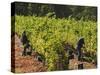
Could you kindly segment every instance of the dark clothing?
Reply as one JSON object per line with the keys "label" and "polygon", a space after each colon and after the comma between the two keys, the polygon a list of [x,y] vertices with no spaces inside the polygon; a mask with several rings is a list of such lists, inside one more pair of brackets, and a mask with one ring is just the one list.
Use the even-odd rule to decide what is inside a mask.
{"label": "dark clothing", "polygon": [[24,46],[24,47],[23,55],[27,56],[25,55],[31,55],[32,53],[32,48],[30,44],[29,43],[28,41]]}
{"label": "dark clothing", "polygon": [[23,44],[24,46],[26,44],[28,40],[25,32],[23,32],[22,36],[21,41]]}
{"label": "dark clothing", "polygon": [[82,48],[85,43],[84,42],[84,38],[80,38],[77,44],[77,49],[76,47],[77,51],[78,58],[79,62],[81,60],[83,55],[82,52],[81,48]]}

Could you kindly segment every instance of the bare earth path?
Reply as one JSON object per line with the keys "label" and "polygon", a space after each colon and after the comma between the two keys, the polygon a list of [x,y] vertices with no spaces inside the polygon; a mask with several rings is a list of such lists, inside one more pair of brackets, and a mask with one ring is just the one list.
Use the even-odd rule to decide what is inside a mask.
{"label": "bare earth path", "polygon": [[83,64],[83,69],[95,69],[96,67],[96,65],[91,62],[83,61],[85,60],[81,61],[78,61],[78,59],[76,55],[74,53],[74,58],[69,60],[69,68],[68,66],[69,70],[78,69],[79,69],[78,66],[79,64]]}
{"label": "bare earth path", "polygon": [[[22,56],[23,47],[19,37],[16,35],[12,38],[12,44],[13,48],[12,46],[13,49],[11,50],[15,50],[15,56],[11,58],[14,58],[15,57],[14,61],[15,59],[15,64],[14,62],[15,66],[15,72],[17,73],[21,73],[34,72],[42,72],[46,71],[46,67],[42,64],[44,63],[39,62],[37,59],[32,56]],[[35,54],[35,52],[31,53],[34,54]],[[15,43],[15,47],[14,45]],[[15,41],[14,42],[14,40],[15,40]],[[12,56],[13,56],[13,55],[12,54]]]}

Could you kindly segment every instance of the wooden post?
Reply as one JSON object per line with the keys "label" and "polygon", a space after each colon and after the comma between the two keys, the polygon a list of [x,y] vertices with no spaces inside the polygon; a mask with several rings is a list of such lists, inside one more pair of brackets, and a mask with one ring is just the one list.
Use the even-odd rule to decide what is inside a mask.
{"label": "wooden post", "polygon": [[63,69],[62,64],[62,55],[60,53],[59,58],[59,70],[62,70]]}
{"label": "wooden post", "polygon": [[83,63],[79,64],[78,65],[78,69],[83,69]]}

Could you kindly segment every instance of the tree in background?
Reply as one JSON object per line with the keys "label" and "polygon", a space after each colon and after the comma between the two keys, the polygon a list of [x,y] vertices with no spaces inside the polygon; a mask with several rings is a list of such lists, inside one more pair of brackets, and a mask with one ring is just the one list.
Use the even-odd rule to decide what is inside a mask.
{"label": "tree in background", "polygon": [[83,18],[83,20],[90,20],[97,21],[97,8],[96,7],[84,6],[79,6],[65,5],[50,4],[33,3],[28,3],[20,2],[16,2],[15,5],[15,13],[18,15],[24,15],[25,16],[29,15],[33,16],[31,15],[40,16],[45,16],[49,13],[54,13],[50,15],[52,16],[51,17],[54,15],[56,15],[56,18],[68,18],[70,16],[78,20],[81,20],[79,19]]}

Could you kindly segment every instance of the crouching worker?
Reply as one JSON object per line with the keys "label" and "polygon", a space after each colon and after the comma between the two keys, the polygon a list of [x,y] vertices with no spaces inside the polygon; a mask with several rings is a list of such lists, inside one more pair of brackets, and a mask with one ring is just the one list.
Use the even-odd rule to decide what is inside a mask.
{"label": "crouching worker", "polygon": [[84,38],[80,38],[77,43],[77,47],[76,47],[78,58],[78,59],[80,62],[83,57],[82,49],[84,46],[85,45]]}
{"label": "crouching worker", "polygon": [[30,44],[29,45],[29,41],[27,41],[27,42],[24,46],[24,50],[22,54],[22,56],[30,55],[31,57],[32,52],[32,48]]}

